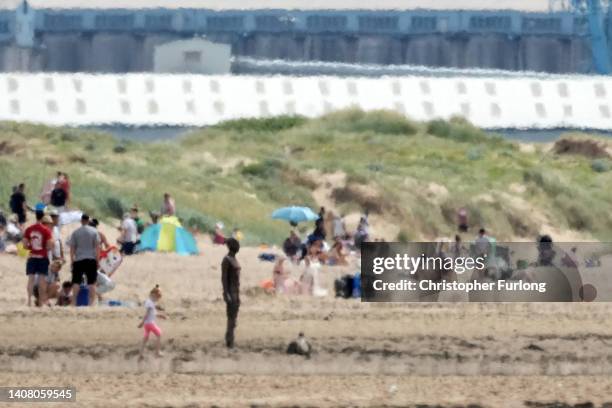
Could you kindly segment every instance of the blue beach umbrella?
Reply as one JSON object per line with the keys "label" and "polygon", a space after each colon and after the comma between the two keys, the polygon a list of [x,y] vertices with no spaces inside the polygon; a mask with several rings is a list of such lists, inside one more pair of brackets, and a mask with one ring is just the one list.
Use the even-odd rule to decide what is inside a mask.
{"label": "blue beach umbrella", "polygon": [[307,221],[314,221],[320,217],[309,208],[307,207],[290,206],[292,207],[286,207],[280,208],[276,210],[272,213],[272,218],[275,219],[285,220],[296,224],[300,222]]}

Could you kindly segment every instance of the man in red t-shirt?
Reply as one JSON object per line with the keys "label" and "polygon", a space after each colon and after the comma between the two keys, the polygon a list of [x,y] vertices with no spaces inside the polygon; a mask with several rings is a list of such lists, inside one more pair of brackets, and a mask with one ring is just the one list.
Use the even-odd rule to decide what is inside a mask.
{"label": "man in red t-shirt", "polygon": [[43,211],[37,211],[36,214],[37,223],[32,225],[25,230],[23,242],[25,246],[30,252],[26,265],[26,274],[28,278],[27,288],[28,300],[28,306],[31,306],[31,300],[37,275],[38,275],[39,295],[40,306],[47,302],[46,296],[47,286],[46,277],[49,271],[49,252],[53,247],[53,243],[52,232],[41,222],[44,216]]}

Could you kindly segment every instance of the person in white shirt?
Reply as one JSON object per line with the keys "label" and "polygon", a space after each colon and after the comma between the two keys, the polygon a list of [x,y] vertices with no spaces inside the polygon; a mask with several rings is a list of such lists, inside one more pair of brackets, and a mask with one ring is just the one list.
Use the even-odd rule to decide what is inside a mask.
{"label": "person in white shirt", "polygon": [[479,234],[475,241],[475,248],[476,256],[482,257],[489,255],[490,245],[490,240],[486,233],[486,231],[483,227],[479,230]]}
{"label": "person in white shirt", "polygon": [[125,213],[123,219],[120,229],[121,229],[121,235],[118,241],[121,245],[120,252],[124,255],[131,255],[135,253],[135,249],[138,241],[138,234],[136,222],[132,219],[130,213]]}
{"label": "person in white shirt", "polygon": [[144,303],[145,313],[140,324],[139,323],[138,328],[144,328],[144,336],[141,345],[139,358],[141,361],[144,357],[144,352],[150,333],[153,333],[156,337],[156,356],[161,357],[162,355],[160,350],[161,346],[161,338],[162,332],[156,322],[156,318],[167,319],[166,315],[161,313],[157,313],[158,308],[156,304],[162,297],[162,293],[158,284],[151,291],[149,297]]}
{"label": "person in white shirt", "polygon": [[53,248],[51,252],[51,261],[59,260],[63,264],[65,261],[64,252],[60,229],[59,224],[59,212],[55,209],[50,211],[50,215],[53,222],[52,226],[53,242]]}

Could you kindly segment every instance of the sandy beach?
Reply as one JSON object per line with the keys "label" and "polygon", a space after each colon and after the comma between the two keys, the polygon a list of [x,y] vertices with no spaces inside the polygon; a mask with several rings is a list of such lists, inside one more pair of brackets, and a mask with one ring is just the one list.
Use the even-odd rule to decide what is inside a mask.
{"label": "sandy beach", "polygon": [[[612,358],[612,330],[607,323],[612,309],[607,303],[579,304],[540,303],[524,304],[490,304],[448,303],[372,304],[333,298],[333,280],[356,267],[325,267],[325,283],[331,294],[324,298],[270,296],[258,288],[259,282],[270,277],[273,264],[257,260],[261,248],[244,248],[237,257],[243,265],[242,300],[237,332],[237,349],[229,351],[224,347],[225,311],[221,296],[220,261],[226,249],[201,241],[201,255],[190,257],[151,253],[126,258],[116,276],[117,288],[109,296],[132,306],[119,307],[28,309],[25,305],[24,259],[8,255],[0,256],[0,326],[2,330],[0,346],[0,384],[8,386],[74,386],[77,390],[77,406],[95,407],[304,406],[468,406],[498,407],[549,406],[555,402],[573,405],[592,402],[596,407],[612,400]],[[143,311],[140,305],[155,283],[165,289],[163,302],[170,319],[162,322],[164,356],[158,360],[150,350],[144,362],[137,361],[141,331],[136,327]],[[302,330],[316,350],[311,358],[285,355],[286,346]]]}

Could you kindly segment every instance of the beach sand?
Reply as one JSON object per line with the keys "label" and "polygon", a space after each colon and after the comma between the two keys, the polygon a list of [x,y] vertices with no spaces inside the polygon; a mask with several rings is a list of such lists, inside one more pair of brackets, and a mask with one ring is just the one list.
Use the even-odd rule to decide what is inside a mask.
{"label": "beach sand", "polygon": [[[133,303],[134,307],[59,308],[29,309],[25,306],[25,260],[9,255],[0,255],[0,386],[74,386],[77,390],[77,403],[69,406],[102,407],[293,406],[464,406],[519,407],[558,402],[574,405],[589,402],[599,406],[612,400],[612,329],[609,323],[612,307],[605,303],[581,304],[471,304],[467,303],[371,304],[333,298],[333,280],[356,267],[324,268],[325,282],[331,294],[325,298],[270,296],[258,289],[258,282],[271,277],[272,263],[258,261],[259,248],[244,248],[237,256],[242,265],[242,304],[238,320],[236,349],[229,351],[224,348],[225,310],[221,297],[220,262],[226,249],[201,242],[202,255],[190,257],[148,253],[127,258],[116,275],[117,289],[107,297]],[[163,357],[157,360],[150,349],[144,362],[138,362],[138,349],[142,333],[137,327],[143,311],[141,304],[154,284],[160,284],[164,292],[162,303],[170,318],[159,322],[164,332]],[[285,355],[286,346],[302,330],[316,349],[311,359]],[[47,407],[64,404],[38,404]]]}

